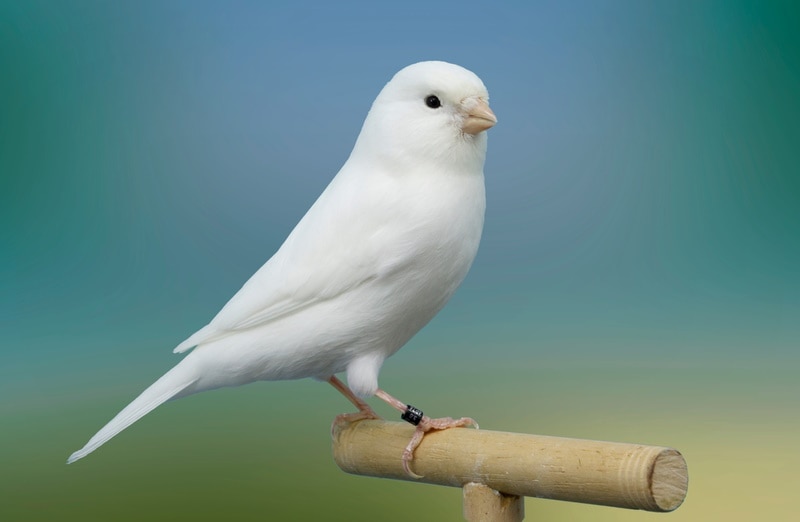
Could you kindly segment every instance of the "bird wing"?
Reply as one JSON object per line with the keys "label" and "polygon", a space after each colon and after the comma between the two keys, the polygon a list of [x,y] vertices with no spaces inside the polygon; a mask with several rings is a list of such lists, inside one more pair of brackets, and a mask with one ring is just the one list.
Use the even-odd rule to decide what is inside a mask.
{"label": "bird wing", "polygon": [[295,228],[276,254],[255,273],[229,301],[211,322],[176,347],[175,352],[183,352],[197,345],[217,340],[241,331],[263,325],[327,300],[333,299],[394,270],[410,257],[397,248],[397,254],[393,255],[392,241],[387,241],[397,223],[386,213],[389,198],[375,194],[367,187],[352,183],[338,183],[335,179]]}

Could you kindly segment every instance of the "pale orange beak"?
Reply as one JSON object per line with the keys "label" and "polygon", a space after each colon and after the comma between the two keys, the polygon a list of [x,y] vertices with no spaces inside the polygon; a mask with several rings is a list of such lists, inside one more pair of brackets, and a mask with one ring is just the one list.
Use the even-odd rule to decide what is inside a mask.
{"label": "pale orange beak", "polygon": [[469,98],[462,101],[462,105],[466,108],[466,117],[462,125],[463,132],[470,134],[475,135],[494,126],[497,122],[497,118],[490,108],[487,101],[475,98]]}

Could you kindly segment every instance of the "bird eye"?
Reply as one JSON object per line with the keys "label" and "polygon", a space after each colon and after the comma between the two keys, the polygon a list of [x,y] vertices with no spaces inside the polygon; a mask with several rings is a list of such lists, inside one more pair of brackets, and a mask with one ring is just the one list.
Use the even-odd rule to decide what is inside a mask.
{"label": "bird eye", "polygon": [[431,95],[427,97],[426,96],[425,101],[426,105],[430,108],[435,109],[441,107],[441,103],[438,97],[434,95]]}

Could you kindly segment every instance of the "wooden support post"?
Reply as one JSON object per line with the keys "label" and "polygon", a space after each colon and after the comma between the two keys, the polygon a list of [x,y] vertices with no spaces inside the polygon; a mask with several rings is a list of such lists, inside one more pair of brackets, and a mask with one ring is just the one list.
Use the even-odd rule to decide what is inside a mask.
{"label": "wooden support post", "polygon": [[[506,497],[527,496],[662,512],[675,510],[684,500],[688,485],[687,464],[678,451],[670,448],[460,428],[428,433],[415,452],[412,469],[422,477],[421,482],[459,487],[474,483],[488,486],[487,490],[471,486],[465,490],[464,512],[472,517],[467,520],[485,520],[471,514],[482,509],[480,505],[494,505],[495,514],[504,509],[505,499],[499,496],[492,500],[487,491],[495,490]],[[409,424],[376,420],[366,420],[351,423],[343,422],[334,427],[333,454],[336,463],[344,471],[353,474],[416,481],[402,470],[401,455],[414,430]],[[511,507],[507,517],[492,520],[522,520],[514,517],[515,508]]]}
{"label": "wooden support post", "polygon": [[516,495],[505,495],[483,484],[471,482],[463,485],[463,517],[468,522],[521,522],[524,518],[524,498]]}

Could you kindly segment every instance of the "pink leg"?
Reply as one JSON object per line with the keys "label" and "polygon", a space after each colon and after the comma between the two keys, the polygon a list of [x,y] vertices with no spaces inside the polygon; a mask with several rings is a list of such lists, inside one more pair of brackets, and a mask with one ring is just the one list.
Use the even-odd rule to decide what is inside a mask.
{"label": "pink leg", "polygon": [[365,419],[382,419],[368,404],[355,395],[342,381],[335,376],[331,376],[327,381],[342,394],[353,404],[358,408],[359,412],[348,413],[339,415],[335,418],[331,427],[331,432],[333,436],[335,426],[340,422],[352,422]]}
{"label": "pink leg", "polygon": [[[414,451],[422,441],[426,433],[432,430],[441,430],[456,427],[474,426],[476,429],[480,427],[474,419],[467,417],[463,417],[459,419],[455,419],[448,417],[433,419],[423,414],[417,425],[413,436],[403,452],[403,467],[405,472],[409,475],[415,478],[423,478],[410,470],[410,463],[413,458]],[[376,395],[391,406],[405,415],[410,407],[379,388]]]}

